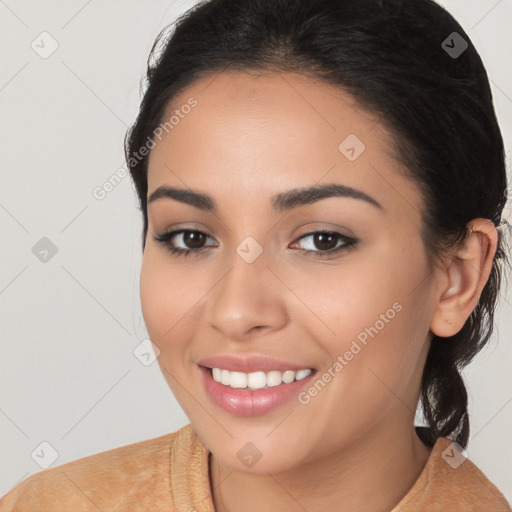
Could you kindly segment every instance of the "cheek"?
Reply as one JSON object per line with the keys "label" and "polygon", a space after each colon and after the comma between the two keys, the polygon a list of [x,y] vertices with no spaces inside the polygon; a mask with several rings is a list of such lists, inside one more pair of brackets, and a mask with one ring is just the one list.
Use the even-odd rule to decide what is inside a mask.
{"label": "cheek", "polygon": [[400,277],[392,268],[397,265],[392,256],[369,250],[361,250],[330,264],[315,264],[310,261],[308,266],[284,267],[280,269],[283,280],[301,301],[290,301],[290,305],[295,309],[300,323],[308,321],[310,331],[326,340],[330,339],[341,348],[359,335],[363,340],[365,330],[377,322],[380,331],[383,327],[380,315],[386,315],[391,319],[395,318],[396,309],[392,305],[401,299],[400,288]]}
{"label": "cheek", "polygon": [[175,333],[179,320],[185,313],[183,309],[185,288],[177,281],[178,274],[168,260],[166,255],[162,255],[152,247],[145,250],[141,268],[140,281],[140,294],[143,317],[151,340],[158,345],[161,351],[165,350],[168,341],[177,339]]}
{"label": "cheek", "polygon": [[177,354],[186,350],[190,345],[190,341],[198,324],[201,306],[199,301],[206,294],[207,288],[198,286],[200,279],[192,267],[184,269],[184,263],[176,263],[163,251],[159,251],[154,248],[148,248],[144,254],[141,268],[140,281],[140,295],[143,317],[150,339],[159,347],[161,355],[159,359],[177,361],[182,359]]}
{"label": "cheek", "polygon": [[150,249],[146,246],[141,267],[140,282],[140,295],[142,311],[146,326],[151,339],[156,343],[160,336],[155,335],[158,331],[160,314],[158,313],[165,304],[165,302],[162,297],[162,288],[161,269],[159,269]]}
{"label": "cheek", "polygon": [[[372,370],[393,388],[402,389],[403,385],[415,378],[413,374],[425,344],[429,322],[429,294],[427,282],[420,286],[426,276],[425,263],[422,258],[421,247],[416,251],[412,246],[407,252],[388,243],[367,257],[363,257],[362,252],[356,257],[347,258],[335,274],[332,268],[326,268],[316,272],[303,281],[297,293],[318,317],[312,319],[309,327],[326,350],[332,362],[342,358],[343,370],[338,371],[339,376],[343,373],[345,377],[337,380],[340,386],[355,382],[359,383],[358,393],[372,395],[377,387],[382,387]],[[323,329],[318,319],[330,330]]]}
{"label": "cheek", "polygon": [[388,338],[391,344],[399,342],[403,335],[398,332],[400,324],[412,319],[413,323],[428,315],[427,306],[428,297],[425,287],[421,285],[427,276],[426,263],[420,242],[416,240],[407,247],[390,237],[382,238],[374,247],[350,254],[337,269],[329,268],[319,269],[304,282],[301,293],[311,301],[312,307],[339,338],[348,341],[359,337],[363,342],[373,334],[380,338]]}
{"label": "cheek", "polygon": [[182,405],[186,402],[186,396],[182,396],[182,390],[179,383],[184,380],[187,341],[189,337],[186,331],[186,312],[183,306],[183,290],[180,284],[176,282],[177,273],[166,259],[166,255],[160,255],[153,249],[146,249],[142,262],[140,278],[140,294],[142,311],[147,331],[151,340],[158,348],[160,352],[157,362],[164,377],[173,393]]}
{"label": "cheek", "polygon": [[[329,352],[334,362],[341,355],[343,368],[339,371],[335,386],[337,392],[333,394],[343,398],[346,408],[356,416],[374,418],[384,413],[387,408],[406,403],[412,411],[414,407],[424,361],[429,322],[428,302],[429,296],[428,288],[419,286],[412,293],[398,273],[391,279],[393,272],[389,268],[379,277],[374,274],[375,282],[370,288],[371,292],[359,293],[361,301],[358,305],[351,301],[345,302],[345,309],[341,312],[336,327],[340,334],[336,343],[330,343]],[[343,412],[339,411],[339,421],[345,421]],[[334,411],[336,402],[333,396],[332,406]],[[418,276],[421,269],[417,269]]]}

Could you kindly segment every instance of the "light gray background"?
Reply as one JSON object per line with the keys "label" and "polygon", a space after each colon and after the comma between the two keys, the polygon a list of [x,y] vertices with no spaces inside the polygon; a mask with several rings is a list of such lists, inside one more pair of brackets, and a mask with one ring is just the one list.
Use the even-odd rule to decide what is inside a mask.
{"label": "light gray background", "polygon": [[[165,382],[156,362],[146,367],[132,352],[147,335],[140,310],[138,283],[141,260],[140,232],[142,225],[129,176],[101,201],[91,193],[124,166],[123,136],[138,112],[140,97],[139,84],[145,70],[147,56],[158,31],[196,2],[88,0],[47,2],[0,0],[0,98],[1,144],[0,218],[1,232],[0,295],[1,350],[0,442],[1,450],[0,496],[30,475],[42,470],[52,453],[47,441],[59,454],[52,467],[89,455],[174,431],[189,422]],[[512,502],[512,395],[511,292],[503,289],[497,316],[497,328],[489,346],[465,372],[470,391],[472,432],[468,455]],[[509,58],[512,47],[512,0],[445,0],[443,4],[467,31],[481,55],[490,76],[496,109],[506,143],[509,172],[512,125],[512,74]],[[30,47],[33,41],[42,48],[40,33],[46,31],[58,42],[58,49],[45,60]],[[31,249],[43,237],[49,238],[59,251],[44,264]],[[397,37],[397,45],[406,44]]]}

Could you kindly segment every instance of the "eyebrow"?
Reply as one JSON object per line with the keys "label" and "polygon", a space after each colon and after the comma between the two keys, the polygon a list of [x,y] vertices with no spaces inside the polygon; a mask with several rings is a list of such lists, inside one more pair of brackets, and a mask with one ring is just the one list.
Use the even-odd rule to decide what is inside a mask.
{"label": "eyebrow", "polygon": [[[291,189],[277,194],[271,198],[271,202],[273,210],[278,213],[286,211],[311,204],[330,197],[340,197],[358,199],[366,202],[381,210],[385,211],[384,207],[375,199],[362,191],[348,186],[332,183],[308,187]],[[152,192],[148,198],[148,204],[163,198],[175,200],[209,212],[217,213],[217,205],[214,199],[209,195],[189,189],[178,188],[162,185]]]}

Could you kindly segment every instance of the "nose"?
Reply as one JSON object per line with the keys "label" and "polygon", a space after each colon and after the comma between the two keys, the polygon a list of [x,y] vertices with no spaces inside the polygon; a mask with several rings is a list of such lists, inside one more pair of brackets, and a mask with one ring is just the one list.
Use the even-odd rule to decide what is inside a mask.
{"label": "nose", "polygon": [[229,262],[230,266],[217,281],[213,288],[206,298],[205,314],[204,318],[209,325],[220,332],[226,339],[238,341],[246,341],[259,332],[259,335],[283,328],[288,320],[287,311],[285,301],[287,289],[268,266],[268,260],[264,251],[254,261],[250,262],[235,252]]}

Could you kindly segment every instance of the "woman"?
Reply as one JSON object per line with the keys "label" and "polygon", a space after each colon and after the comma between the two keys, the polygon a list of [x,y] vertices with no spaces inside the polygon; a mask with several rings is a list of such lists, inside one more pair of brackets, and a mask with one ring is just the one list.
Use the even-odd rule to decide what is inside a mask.
{"label": "woman", "polygon": [[[504,151],[485,68],[465,32],[447,12],[430,0],[249,0],[213,0],[197,5],[182,18],[160,54],[148,67],[148,85],[137,120],[127,135],[126,156],[143,214],[141,297],[144,319],[163,374],[192,423],[171,434],[97,454],[31,476],[2,499],[1,512],[20,510],[177,510],[181,511],[342,510],[374,511],[469,510],[511,511],[503,495],[464,454],[470,434],[466,389],[459,372],[490,339],[505,253],[500,225],[507,194]],[[425,426],[413,425],[418,399],[422,405]]]}

